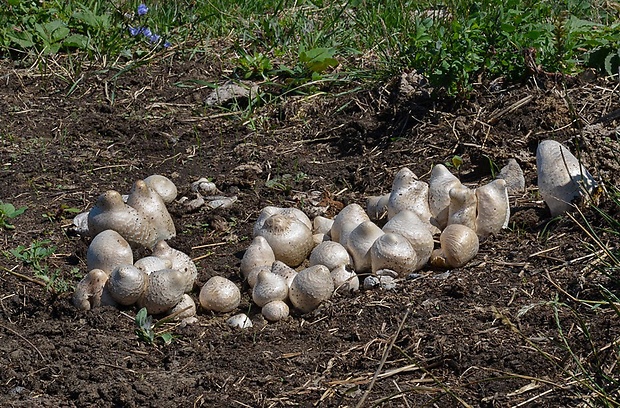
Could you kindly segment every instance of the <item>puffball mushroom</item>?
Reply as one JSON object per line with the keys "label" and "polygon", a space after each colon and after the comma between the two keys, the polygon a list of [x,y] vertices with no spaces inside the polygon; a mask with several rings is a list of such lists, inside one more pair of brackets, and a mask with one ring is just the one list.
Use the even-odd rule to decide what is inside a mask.
{"label": "puffball mushroom", "polygon": [[350,265],[353,263],[352,259],[347,250],[342,244],[334,241],[324,241],[314,248],[311,253],[309,259],[310,266],[322,264],[327,267],[330,271],[341,265]]}
{"label": "puffball mushroom", "polygon": [[177,195],[177,189],[174,183],[168,178],[162,175],[151,175],[144,179],[144,182],[160,196],[166,205],[173,202]]}
{"label": "puffball mushroom", "polygon": [[539,191],[543,199],[548,206],[553,217],[563,214],[573,208],[573,201],[587,193],[591,193],[597,187],[597,183],[589,172],[569,150],[569,149],[560,143],[552,140],[544,140],[538,146],[536,156],[538,183]]}
{"label": "puffball mushroom", "polygon": [[341,243],[342,245],[346,245],[349,234],[360,224],[365,221],[369,221],[370,219],[364,209],[359,204],[353,203],[343,208],[335,217],[330,232],[331,240]]}
{"label": "puffball mushroom", "polygon": [[252,327],[253,326],[252,322],[247,315],[246,315],[242,313],[233,316],[228,319],[227,322],[228,326],[235,328],[243,329]]}
{"label": "puffball mushroom", "polygon": [[428,184],[422,181],[418,180],[416,175],[405,166],[397,173],[393,182],[387,206],[388,215],[388,219],[390,219],[402,210],[406,209],[412,211],[418,215],[421,220],[430,224],[431,215],[428,198],[429,188]]}
{"label": "puffball mushroom", "polygon": [[169,310],[168,315],[173,316],[175,320],[180,320],[186,323],[192,323],[196,321],[195,315],[197,311],[195,302],[190,295],[184,294],[182,298],[176,306]]}
{"label": "puffball mushroom", "polygon": [[448,225],[449,208],[451,200],[448,192],[454,187],[461,185],[460,180],[455,176],[442,164],[437,164],[432,169],[429,181],[429,191],[428,196],[429,208],[432,215],[433,219],[438,227],[443,230]]}
{"label": "puffball mushroom", "polygon": [[390,196],[390,193],[379,196],[374,196],[368,197],[366,211],[372,221],[377,221],[383,218],[387,215],[388,204]]}
{"label": "puffball mushroom", "polygon": [[248,286],[249,284],[250,288],[252,288],[256,285],[257,279],[258,274],[262,271],[272,272],[272,266],[270,265],[261,265],[263,266],[259,266],[252,268],[248,274],[247,279]]}
{"label": "puffball mushroom", "polygon": [[184,292],[190,292],[193,288],[198,273],[197,268],[191,257],[183,252],[170,247],[167,242],[162,240],[155,245],[152,250],[152,255],[158,257],[169,260],[171,263],[171,268],[180,271],[185,280]]}
{"label": "puffball mushroom", "polygon": [[87,250],[87,266],[88,270],[99,269],[104,270],[108,276],[118,265],[129,265],[133,264],[133,252],[128,242],[116,231],[109,229],[101,232],[94,237]]}
{"label": "puffball mushroom", "polygon": [[284,319],[289,316],[289,308],[287,304],[283,301],[279,300],[275,300],[268,303],[263,306],[261,310],[261,314],[270,322],[275,322]]}
{"label": "puffball mushroom", "polygon": [[284,278],[271,272],[265,271],[263,270],[258,273],[256,283],[252,291],[252,299],[257,306],[262,307],[268,303],[277,300],[284,300],[288,297],[289,291],[289,287]]}
{"label": "puffball mushroom", "polygon": [[200,292],[199,297],[200,304],[204,309],[222,313],[229,312],[235,309],[239,306],[241,298],[241,294],[239,289],[233,282],[226,278],[218,276],[213,276],[204,284]]}
{"label": "puffball mushroom", "polygon": [[359,279],[355,271],[348,270],[346,265],[340,265],[330,271],[330,274],[333,280],[335,289],[336,291],[345,292],[355,292],[359,290]]}
{"label": "puffball mushroom", "polygon": [[312,231],[305,224],[294,217],[278,213],[271,216],[265,220],[263,225],[258,231],[258,235],[263,236],[273,251],[276,259],[281,261],[292,267],[300,265],[309,255],[313,247]]}
{"label": "puffball mushroom", "polygon": [[174,223],[161,196],[148,186],[144,180],[137,180],[134,183],[127,199],[127,205],[131,206],[143,215],[155,230],[155,235],[150,243],[146,246],[150,248],[158,241],[173,238],[176,234]]}
{"label": "puffball mushroom", "polygon": [[165,269],[152,272],[148,277],[147,287],[143,295],[138,301],[139,307],[146,307],[148,314],[160,314],[168,311],[178,304],[183,297],[187,282],[186,274],[176,269]]}
{"label": "puffball mushroom", "polygon": [[313,226],[312,230],[313,234],[320,234],[329,235],[334,221],[333,219],[328,218],[321,216],[316,216],[313,220]]}
{"label": "puffball mushroom", "polygon": [[132,265],[122,265],[113,270],[106,284],[106,287],[112,298],[118,303],[125,306],[132,305],[137,302],[146,290],[148,276],[141,270]]}
{"label": "puffball mushroom", "polygon": [[284,279],[288,287],[290,287],[292,281],[297,274],[297,271],[280,261],[275,261],[271,267],[271,273],[278,275]]}
{"label": "puffball mushroom", "polygon": [[106,283],[108,279],[108,273],[100,269],[91,269],[76,286],[76,288],[72,298],[72,302],[75,307],[80,310],[89,310],[100,306],[109,305],[115,305],[115,303],[109,296],[104,289]]}
{"label": "puffball mushroom", "polygon": [[273,215],[277,214],[281,214],[292,217],[303,223],[308,229],[313,230],[313,224],[310,220],[308,216],[302,211],[296,208],[286,208],[271,206],[265,206],[261,211],[254,225],[253,230],[253,236],[258,235],[258,231],[262,228],[264,223],[267,219]]}
{"label": "puffball mushroom", "polygon": [[88,225],[91,236],[95,236],[105,230],[111,229],[119,233],[125,240],[131,244],[137,244],[142,246],[151,247],[154,243],[156,235],[155,229],[145,217],[136,209],[124,203],[121,195],[116,191],[110,190],[100,195],[95,205],[88,214]]}
{"label": "puffball mushroom", "polygon": [[137,260],[133,265],[148,275],[154,271],[164,269],[168,269],[172,268],[172,262],[168,259],[161,258],[156,256],[147,256]]}
{"label": "puffball mushroom", "polygon": [[489,183],[476,189],[477,203],[477,208],[476,231],[479,236],[483,237],[497,233],[502,229],[508,226],[510,215],[510,208],[507,188],[505,179],[497,179]]}
{"label": "puffball mushroom", "polygon": [[383,227],[384,233],[396,233],[408,239],[416,254],[416,264],[413,270],[420,270],[428,261],[434,248],[434,244],[433,233],[428,229],[428,225],[419,219],[417,215],[411,211],[407,210],[403,210],[390,219]]}
{"label": "puffball mushroom", "polygon": [[293,306],[303,313],[307,313],[317,308],[323,301],[327,300],[331,297],[334,290],[334,284],[329,269],[322,265],[314,265],[299,272],[293,281],[289,291],[289,299]]}
{"label": "puffball mushroom", "polygon": [[459,224],[464,225],[474,230],[476,229],[476,215],[477,203],[476,192],[463,185],[458,185],[449,190],[450,204],[449,209],[448,224]]}
{"label": "puffball mushroom", "polygon": [[382,269],[389,269],[395,272],[402,277],[416,270],[418,262],[416,253],[408,239],[399,234],[393,233],[386,233],[378,238],[373,244],[370,250],[372,272],[375,273]]}
{"label": "puffball mushroom", "polygon": [[440,248],[433,251],[431,258],[431,264],[438,267],[451,268],[462,267],[475,257],[479,248],[479,240],[475,231],[465,225],[457,224],[449,224],[443,231],[440,236]]}
{"label": "puffball mushroom", "polygon": [[251,270],[259,266],[271,266],[275,260],[275,256],[273,250],[267,241],[263,236],[259,235],[254,237],[251,243],[246,250],[242,258],[240,269],[242,275],[246,280]]}
{"label": "puffball mushroom", "polygon": [[346,245],[346,247],[353,260],[355,271],[358,273],[370,272],[371,268],[371,264],[370,249],[377,238],[384,234],[384,233],[380,227],[379,227],[371,221],[365,221],[353,230],[349,236]]}

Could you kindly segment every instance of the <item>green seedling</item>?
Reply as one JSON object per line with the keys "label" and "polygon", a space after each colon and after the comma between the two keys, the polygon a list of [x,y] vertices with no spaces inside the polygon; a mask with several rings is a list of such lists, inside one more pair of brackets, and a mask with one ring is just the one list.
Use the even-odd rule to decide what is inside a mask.
{"label": "green seedling", "polygon": [[8,221],[15,218],[23,213],[28,208],[24,206],[16,209],[13,204],[9,203],[4,203],[0,201],[0,228],[9,229],[15,229],[14,225]]}
{"label": "green seedling", "polygon": [[147,308],[141,308],[135,316],[135,323],[137,327],[135,331],[138,339],[150,345],[154,345],[157,338],[162,340],[165,345],[169,344],[173,341],[174,337],[170,332],[164,330],[157,333],[156,329],[170,319],[163,319],[153,324],[153,319],[151,315],[148,315]]}
{"label": "green seedling", "polygon": [[40,241],[33,241],[28,248],[20,244],[17,248],[9,250],[9,252],[16,260],[21,262],[25,265],[33,268],[35,272],[43,270],[41,263],[42,261],[52,255],[56,250],[56,246],[50,245],[51,240],[44,240]]}

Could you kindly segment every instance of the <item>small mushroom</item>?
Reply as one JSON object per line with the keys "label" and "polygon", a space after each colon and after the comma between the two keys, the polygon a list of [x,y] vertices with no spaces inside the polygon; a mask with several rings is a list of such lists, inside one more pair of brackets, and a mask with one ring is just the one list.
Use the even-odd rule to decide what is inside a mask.
{"label": "small mushroom", "polygon": [[468,227],[460,224],[451,224],[446,227],[440,236],[440,248],[433,251],[431,258],[431,264],[436,267],[453,268],[462,267],[475,257],[479,248],[479,240],[475,231]]}
{"label": "small mushroom", "polygon": [[289,291],[289,298],[294,307],[303,313],[307,313],[317,308],[323,301],[327,300],[331,297],[334,290],[334,284],[329,269],[322,265],[314,265],[299,272],[293,281]]}
{"label": "small mushroom", "polygon": [[509,195],[520,194],[525,192],[525,180],[523,170],[515,159],[512,158],[508,160],[506,165],[502,168],[496,178],[503,179],[506,181],[506,187]]}
{"label": "small mushroom", "polygon": [[168,178],[162,175],[151,175],[144,179],[144,182],[160,196],[166,205],[173,202],[177,195],[177,189],[174,183]]}
{"label": "small mushroom", "polygon": [[408,239],[399,234],[393,233],[386,233],[377,239],[370,249],[372,270],[373,274],[382,269],[389,269],[397,273],[399,277],[403,277],[416,270],[418,264],[416,253]]}
{"label": "small mushroom", "polygon": [[183,252],[170,247],[167,242],[162,240],[157,243],[153,248],[152,255],[168,260],[172,263],[171,268],[180,271],[185,280],[184,292],[190,292],[193,288],[196,279],[198,274],[196,266],[191,257]]}
{"label": "small mushroom", "polygon": [[371,262],[370,249],[377,238],[384,234],[383,230],[371,221],[365,221],[353,230],[349,236],[346,245],[346,247],[352,258],[355,270],[358,273],[363,273],[371,271]]}
{"label": "small mushroom", "polygon": [[280,261],[275,261],[271,267],[271,273],[275,274],[283,278],[287,284],[288,287],[290,287],[293,279],[297,275],[297,271]]}
{"label": "small mushroom", "polygon": [[229,312],[235,309],[240,305],[241,295],[239,288],[230,280],[220,276],[212,276],[203,286],[199,295],[199,300],[202,307],[207,310],[224,313]]}
{"label": "small mushroom", "polygon": [[420,270],[429,260],[434,247],[433,233],[428,229],[428,224],[424,222],[414,213],[408,210],[403,210],[393,217],[384,225],[383,230],[386,233],[396,233],[408,239],[416,253],[417,263],[413,270]]}
{"label": "small mushroom", "polygon": [[216,195],[221,194],[217,187],[215,183],[203,177],[196,181],[192,183],[190,187],[192,191],[200,194],[204,196]]}
{"label": "small mushroom", "polygon": [[477,203],[477,208],[476,231],[479,236],[485,237],[491,234],[496,234],[502,229],[508,226],[510,215],[510,207],[506,182],[504,179],[497,179],[489,183],[476,189]]}
{"label": "small mushroom", "polygon": [[430,224],[431,214],[429,207],[428,195],[429,189],[428,183],[418,180],[416,175],[408,168],[404,167],[397,173],[393,182],[387,207],[389,220],[402,210],[410,210],[417,214],[423,222]]}
{"label": "small mushroom", "polygon": [[132,305],[137,302],[144,293],[146,289],[148,276],[141,270],[132,265],[122,265],[113,270],[106,284],[106,287],[112,298],[121,305],[127,306]]}
{"label": "small mushroom", "polygon": [[143,295],[138,301],[139,307],[146,307],[148,314],[160,314],[168,311],[178,304],[183,297],[187,281],[185,273],[175,269],[165,269],[152,272],[148,277],[147,288]]}
{"label": "small mushroom", "polygon": [[330,271],[341,265],[352,265],[353,262],[349,253],[345,247],[339,243],[334,241],[324,241],[314,248],[311,253],[309,259],[310,266],[322,264],[326,266]]}
{"label": "small mushroom", "polygon": [[313,247],[312,231],[305,224],[294,217],[278,213],[273,215],[266,219],[263,225],[258,231],[258,235],[263,236],[273,251],[276,259],[281,261],[292,267],[300,265],[309,255]]}
{"label": "small mushroom", "polygon": [[539,192],[548,207],[553,217],[560,215],[572,209],[574,201],[588,193],[592,193],[597,186],[597,183],[589,172],[569,150],[569,149],[560,143],[552,140],[544,140],[538,145],[536,157]]}
{"label": "small mushroom", "polygon": [[109,305],[115,305],[115,303],[104,288],[108,278],[108,273],[100,269],[92,269],[76,286],[76,288],[72,298],[72,302],[77,309],[82,310],[88,310],[102,306]]}
{"label": "small mushroom", "polygon": [[109,229],[101,232],[94,237],[89,246],[87,252],[87,270],[100,269],[104,271],[109,275],[118,265],[128,265],[133,264],[133,252],[128,242],[116,231]]}
{"label": "small mushroom", "polygon": [[450,190],[454,187],[461,185],[460,180],[455,176],[442,164],[437,164],[432,169],[429,181],[429,193],[428,197],[429,203],[429,208],[435,223],[442,230],[448,225],[449,208],[451,200],[449,194]]}
{"label": "small mushroom", "polygon": [[185,323],[193,323],[197,320],[195,318],[197,310],[196,309],[196,304],[190,295],[184,294],[182,298],[176,306],[169,310],[168,315],[170,316],[174,316],[174,319],[178,321],[182,321]]}
{"label": "small mushroom", "polygon": [[253,232],[253,236],[258,235],[258,231],[262,228],[265,221],[271,216],[276,214],[280,214],[292,217],[303,223],[308,229],[313,230],[313,224],[310,220],[308,216],[302,211],[296,208],[284,208],[272,206],[265,206],[261,211],[254,225]]}
{"label": "small mushroom", "polygon": [[275,322],[284,319],[289,316],[289,307],[284,301],[280,300],[276,300],[268,303],[263,306],[261,310],[262,315],[270,322]]}
{"label": "small mushroom", "polygon": [[110,190],[100,195],[94,208],[89,212],[88,219],[89,232],[93,237],[105,230],[111,229],[117,232],[129,243],[150,247],[153,245],[156,238],[156,232],[154,228],[146,218],[136,209],[124,203],[121,195],[116,191]]}
{"label": "small mushroom", "polygon": [[241,313],[233,316],[228,319],[227,322],[228,326],[241,329],[250,328],[253,326],[252,322],[246,314]]}
{"label": "small mushroom", "polygon": [[448,221],[448,225],[453,224],[459,224],[464,225],[476,231],[476,216],[477,200],[475,191],[460,184],[450,189],[449,191],[450,201]]}
{"label": "small mushroom", "polygon": [[137,179],[134,183],[127,199],[127,204],[135,209],[142,214],[156,231],[153,241],[149,243],[148,248],[152,247],[157,241],[168,239],[176,235],[174,223],[161,196],[155,190],[151,189],[145,181]]}
{"label": "small mushroom", "polygon": [[272,272],[272,266],[270,265],[260,265],[262,266],[253,267],[255,268],[251,269],[247,276],[247,282],[251,289],[252,288],[256,285],[257,279],[258,274],[262,271]]}
{"label": "small mushroom", "polygon": [[367,199],[367,204],[366,211],[372,221],[377,221],[382,219],[387,216],[388,206],[390,195],[390,193],[379,196],[372,196]]}
{"label": "small mushroom", "polygon": [[313,234],[320,234],[329,235],[334,221],[333,219],[328,218],[321,216],[316,216],[313,220],[313,226],[312,230]]}
{"label": "small mushroom", "polygon": [[340,265],[330,271],[330,274],[332,278],[334,283],[335,291],[344,292],[355,292],[359,290],[360,283],[357,274],[353,271],[349,270],[346,265]]}
{"label": "small mushroom", "polygon": [[360,224],[365,221],[369,221],[370,219],[364,209],[359,204],[353,203],[343,208],[335,217],[330,232],[331,240],[341,243],[342,245],[346,245],[349,234]]}
{"label": "small mushroom", "polygon": [[257,306],[262,307],[268,303],[277,300],[284,300],[288,297],[289,291],[289,286],[284,278],[271,272],[265,271],[263,270],[258,273],[256,283],[252,291],[252,299]]}
{"label": "small mushroom", "polygon": [[246,250],[242,258],[240,268],[241,274],[246,280],[251,270],[259,266],[271,266],[275,260],[275,256],[273,250],[267,241],[263,236],[257,235],[252,241]]}
{"label": "small mushroom", "polygon": [[172,262],[168,259],[161,258],[156,256],[147,256],[137,260],[133,265],[148,275],[153,272],[159,270],[164,269],[168,269],[172,268]]}

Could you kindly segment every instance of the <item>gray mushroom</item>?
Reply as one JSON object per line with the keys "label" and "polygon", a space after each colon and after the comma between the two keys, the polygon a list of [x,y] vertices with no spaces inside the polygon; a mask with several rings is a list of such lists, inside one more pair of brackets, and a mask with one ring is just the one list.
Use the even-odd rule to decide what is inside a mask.
{"label": "gray mushroom", "polygon": [[162,240],[157,243],[153,248],[152,255],[171,261],[171,269],[179,270],[185,280],[184,292],[190,292],[193,288],[198,273],[197,268],[191,257],[183,252],[170,247],[167,242]]}
{"label": "gray mushroom", "polygon": [[363,273],[371,271],[371,262],[370,249],[377,238],[384,234],[383,230],[371,221],[366,221],[357,226],[350,234],[346,243],[346,247],[353,260],[354,268],[357,273]]}
{"label": "gray mushroom", "polygon": [[280,300],[276,300],[268,303],[263,306],[261,310],[261,314],[270,322],[275,322],[284,319],[289,316],[289,307],[284,301]]}
{"label": "gray mushroom", "polygon": [[102,306],[110,305],[115,306],[115,303],[104,288],[108,278],[108,273],[100,269],[94,269],[88,272],[77,285],[71,301],[75,307],[80,310],[88,310]]}
{"label": "gray mushroom", "polygon": [[150,188],[157,192],[164,202],[166,204],[173,202],[177,195],[177,189],[174,183],[168,178],[162,175],[155,175],[157,174],[146,177],[144,181]]}
{"label": "gray mushroom", "polygon": [[289,298],[294,307],[303,313],[307,313],[317,308],[322,302],[331,298],[334,288],[334,284],[329,269],[322,265],[315,265],[299,272],[293,281],[289,291]]}
{"label": "gray mushroom", "polygon": [[137,180],[134,183],[127,199],[127,205],[131,206],[144,216],[155,230],[155,236],[152,242],[147,247],[152,247],[158,241],[168,239],[176,235],[174,223],[169,213],[161,196],[148,186],[146,182],[142,180]]}
{"label": "gray mushroom", "polygon": [[133,252],[128,242],[116,231],[109,229],[101,232],[94,237],[89,246],[87,252],[87,270],[100,269],[104,271],[109,275],[118,265],[127,265],[133,264]]}
{"label": "gray mushroom", "polygon": [[440,248],[433,251],[431,258],[431,265],[446,268],[453,268],[462,267],[475,257],[479,248],[479,240],[475,231],[468,227],[460,224],[451,224],[445,228],[440,237]]}
{"label": "gray mushroom", "polygon": [[165,269],[153,272],[148,277],[147,287],[143,295],[138,301],[138,306],[146,307],[148,314],[160,314],[168,311],[178,304],[183,297],[185,290],[187,280],[185,274],[178,270],[174,269]]}
{"label": "gray mushroom", "polygon": [[257,233],[265,239],[274,252],[275,258],[292,267],[300,265],[309,255],[313,247],[312,232],[307,226],[296,218],[291,216],[277,213],[267,218]]}
{"label": "gray mushroom", "polygon": [[200,304],[204,309],[222,313],[229,312],[236,309],[239,306],[241,298],[241,294],[239,289],[233,282],[226,278],[218,276],[213,276],[205,283],[200,292],[199,297]]}
{"label": "gray mushroom", "polygon": [[125,306],[134,305],[144,293],[146,289],[148,276],[144,272],[132,265],[123,265],[115,268],[106,283],[106,287],[112,298],[118,303]]}

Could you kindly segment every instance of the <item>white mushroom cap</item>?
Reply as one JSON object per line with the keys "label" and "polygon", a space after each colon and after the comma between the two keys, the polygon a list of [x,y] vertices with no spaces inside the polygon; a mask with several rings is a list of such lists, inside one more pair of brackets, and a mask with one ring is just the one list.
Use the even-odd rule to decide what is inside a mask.
{"label": "white mushroom cap", "polygon": [[184,294],[182,298],[177,305],[172,308],[168,313],[169,315],[173,315],[176,313],[180,313],[175,316],[174,320],[181,320],[187,323],[193,322],[191,318],[195,317],[197,311],[195,302],[190,295]]}
{"label": "white mushroom cap", "polygon": [[330,298],[334,290],[334,284],[329,270],[324,265],[314,265],[299,272],[293,281],[289,291],[289,298],[294,307],[298,309],[303,313],[307,313],[315,309],[324,301]]}
{"label": "white mushroom cap", "polygon": [[261,211],[254,225],[253,230],[253,236],[257,236],[259,231],[263,226],[264,222],[271,216],[276,214],[280,214],[288,216],[296,219],[304,224],[308,229],[313,230],[313,224],[310,220],[308,216],[302,211],[296,208],[285,208],[273,206],[265,206]]}
{"label": "white mushroom cap", "polygon": [[104,288],[108,278],[108,274],[104,271],[100,269],[93,269],[77,284],[72,299],[74,306],[80,310],[89,310],[100,306],[109,305],[115,305],[114,301],[108,296],[104,296]]}
{"label": "white mushroom cap", "polygon": [[251,243],[246,250],[241,261],[240,269],[243,277],[247,279],[251,270],[259,266],[271,266],[275,260],[275,256],[273,251],[266,239],[262,236],[259,235],[254,237]]}
{"label": "white mushroom cap", "polygon": [[334,222],[334,220],[332,219],[321,216],[316,216],[313,220],[313,226],[312,230],[313,234],[320,234],[329,235],[331,229]]}
{"label": "white mushroom cap", "polygon": [[352,258],[356,273],[363,273],[371,271],[371,262],[370,249],[377,238],[384,234],[383,230],[371,221],[365,221],[353,230],[349,236],[346,247]]}
{"label": "white mushroom cap", "polygon": [[271,267],[271,273],[275,274],[283,278],[287,284],[289,288],[292,282],[292,281],[297,274],[297,271],[280,261],[275,261]]}
{"label": "white mushroom cap", "polygon": [[476,189],[477,203],[476,233],[482,237],[497,233],[502,229],[508,226],[510,215],[510,207],[508,193],[505,180],[501,179],[497,179],[489,183]]}
{"label": "white mushroom cap", "polygon": [[309,255],[313,247],[312,232],[307,226],[296,218],[287,215],[279,214],[275,214],[266,219],[262,227],[258,231],[258,235],[263,236],[273,251],[276,259],[281,261],[292,267],[300,265]]}
{"label": "white mushroom cap", "polygon": [[289,316],[289,308],[287,304],[283,301],[279,300],[275,300],[268,303],[262,307],[261,312],[265,319],[271,322],[275,322],[283,319]]}
{"label": "white mushroom cap", "polygon": [[337,242],[333,241],[324,241],[315,247],[312,251],[309,258],[310,266],[322,264],[326,266],[330,271],[341,265],[352,265],[353,262],[351,257],[344,246]]}
{"label": "white mushroom cap", "polygon": [[372,269],[373,274],[382,269],[389,269],[394,271],[401,277],[416,270],[418,262],[416,253],[408,239],[399,234],[393,233],[386,233],[376,240],[370,250]]}
{"label": "white mushroom cap", "polygon": [[431,256],[431,264],[434,266],[452,268],[462,267],[475,257],[479,248],[479,240],[475,231],[461,224],[451,224],[445,228],[440,237],[440,241],[441,247],[433,252]]}
{"label": "white mushroom cap", "polygon": [[169,260],[172,264],[170,269],[174,269],[181,272],[185,280],[185,285],[184,292],[190,292],[193,288],[196,279],[198,274],[196,266],[191,257],[183,252],[170,247],[167,242],[162,240],[157,243],[153,248],[152,255]]}
{"label": "white mushroom cap", "polygon": [[252,322],[246,314],[240,313],[242,314],[238,314],[231,317],[227,320],[227,324],[231,327],[243,329],[252,327],[253,326]]}
{"label": "white mushroom cap", "polygon": [[95,236],[91,242],[87,251],[87,266],[88,270],[99,269],[103,270],[109,275],[113,269],[120,265],[124,265],[133,264],[133,252],[128,242],[117,232],[113,230],[104,230]]}
{"label": "white mushroom cap", "polygon": [[420,220],[416,214],[408,210],[403,210],[393,217],[384,225],[383,230],[386,233],[396,233],[408,239],[416,253],[417,263],[414,269],[417,270],[421,269],[429,260],[434,247],[433,233],[428,228],[429,225]]}
{"label": "white mushroom cap", "polygon": [[147,285],[147,275],[141,270],[132,265],[122,265],[114,269],[107,282],[106,287],[112,298],[121,305],[129,306],[137,302],[144,293]]}
{"label": "white mushroom cap", "polygon": [[177,194],[177,189],[174,183],[168,178],[162,175],[151,175],[144,179],[144,180],[149,187],[159,194],[163,201],[167,204],[171,203],[176,198]]}
{"label": "white mushroom cap", "polygon": [[135,262],[134,266],[142,271],[148,275],[154,271],[164,269],[168,269],[172,268],[172,262],[168,259],[163,258],[150,255],[152,256],[147,256],[140,259]]}
{"label": "white mushroom cap", "polygon": [[374,196],[368,197],[366,210],[371,220],[376,221],[380,220],[387,216],[388,202],[389,204],[390,193],[379,196]]}
{"label": "white mushroom cap", "polygon": [[476,216],[477,200],[475,191],[463,185],[457,185],[449,191],[450,203],[448,221],[448,225],[453,224],[462,224],[476,231]]}
{"label": "white mushroom cap", "polygon": [[418,215],[420,219],[426,223],[430,223],[431,214],[429,207],[428,196],[429,188],[428,184],[422,181],[418,180],[416,175],[408,168],[404,167],[397,173],[393,182],[387,207],[389,220],[399,212],[406,209],[412,211]]}
{"label": "white mushroom cap", "polygon": [[360,283],[357,274],[353,271],[348,270],[345,265],[340,265],[330,271],[331,276],[334,282],[335,290],[341,292],[355,292],[359,290]]}
{"label": "white mushroom cap", "polygon": [[435,222],[440,229],[444,229],[448,225],[448,220],[450,201],[449,191],[454,187],[461,184],[459,179],[455,176],[442,164],[437,164],[432,169],[429,182],[429,193],[428,198],[430,211]]}
{"label": "white mushroom cap", "polygon": [[261,307],[270,302],[277,300],[286,300],[289,293],[289,286],[284,278],[271,272],[261,270],[258,274],[256,284],[253,288],[252,293],[252,299],[257,306]]}
{"label": "white mushroom cap", "polygon": [[155,230],[156,234],[151,243],[147,245],[150,249],[158,240],[165,240],[175,236],[176,234],[174,223],[161,196],[148,186],[146,182],[142,180],[137,180],[134,183],[127,199],[127,205],[131,206],[144,216]]}
{"label": "white mushroom cap", "polygon": [[346,246],[349,234],[360,224],[365,221],[369,221],[370,219],[364,209],[359,204],[353,203],[343,208],[335,217],[330,232],[331,239]]}
{"label": "white mushroom cap", "polygon": [[271,271],[273,266],[269,265],[261,265],[263,266],[258,266],[254,268],[248,273],[247,280],[248,285],[252,288],[256,285],[257,279],[258,274],[262,271],[272,272]]}
{"label": "white mushroom cap", "polygon": [[241,296],[239,288],[230,280],[219,276],[212,276],[205,284],[202,288],[199,295],[199,300],[201,305],[204,309],[222,313],[229,312],[237,308],[240,304]]}
{"label": "white mushroom cap", "polygon": [[148,279],[147,288],[143,296],[139,299],[138,303],[140,307],[146,307],[149,314],[160,314],[168,311],[178,304],[182,300],[187,280],[184,273],[175,269],[162,269],[164,270],[155,271],[148,275]]}

